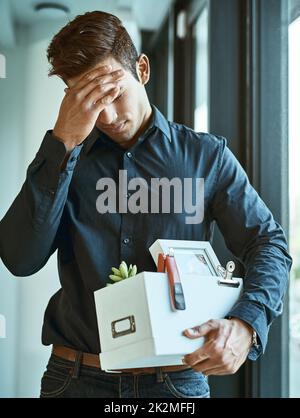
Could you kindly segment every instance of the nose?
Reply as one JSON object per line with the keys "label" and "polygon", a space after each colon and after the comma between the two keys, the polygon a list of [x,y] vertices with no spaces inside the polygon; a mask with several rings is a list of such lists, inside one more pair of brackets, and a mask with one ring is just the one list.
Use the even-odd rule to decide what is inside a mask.
{"label": "nose", "polygon": [[106,125],[109,125],[115,122],[116,122],[118,116],[116,110],[115,112],[114,106],[106,106],[102,112],[100,113],[99,118],[100,123],[102,123]]}

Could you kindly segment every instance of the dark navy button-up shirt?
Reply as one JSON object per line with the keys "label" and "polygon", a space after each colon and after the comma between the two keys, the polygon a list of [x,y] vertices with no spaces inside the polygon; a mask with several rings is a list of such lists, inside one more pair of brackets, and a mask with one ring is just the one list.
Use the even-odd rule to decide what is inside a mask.
{"label": "dark navy button-up shirt", "polygon": [[[66,156],[64,144],[53,137],[49,130],[35,158],[28,168],[26,182],[0,224],[0,256],[7,268],[16,276],[28,276],[40,270],[54,251],[58,250],[58,268],[61,288],[50,300],[45,313],[42,337],[43,344],[65,345],[86,352],[99,353],[100,348],[93,291],[106,286],[112,265],[117,267],[122,260],[137,265],[139,271],[155,271],[156,267],[148,249],[156,239],[175,239],[205,241],[211,239],[213,222],[217,222],[228,247],[245,267],[244,290],[242,297],[228,315],[237,317],[249,323],[257,332],[261,348],[251,350],[249,357],[255,359],[265,348],[270,324],[282,311],[282,301],[287,285],[291,259],[287,252],[286,240],[283,232],[264,203],[250,184],[244,170],[227,147],[225,138],[195,132],[185,126],[170,122],[153,106],[152,123],[129,151],[123,148],[95,128],[83,144],[73,150],[64,169],[60,169]],[[204,178],[204,217],[201,223],[187,223],[185,209],[180,213],[174,210],[169,213],[154,211],[132,213],[121,208],[125,199],[130,200],[130,190],[125,191],[118,199],[117,210],[100,214],[96,203],[100,194],[98,181],[107,177],[119,185],[121,170],[126,170],[127,182],[136,178],[144,179],[149,184],[153,178],[179,179]]]}

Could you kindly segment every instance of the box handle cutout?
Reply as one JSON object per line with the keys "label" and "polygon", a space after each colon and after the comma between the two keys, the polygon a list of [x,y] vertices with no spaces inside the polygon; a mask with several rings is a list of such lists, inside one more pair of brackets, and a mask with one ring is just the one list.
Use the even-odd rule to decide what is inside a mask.
{"label": "box handle cutout", "polygon": [[126,335],[131,334],[136,332],[136,328],[135,319],[133,315],[126,317],[112,322],[111,325],[112,336],[113,338],[117,338]]}

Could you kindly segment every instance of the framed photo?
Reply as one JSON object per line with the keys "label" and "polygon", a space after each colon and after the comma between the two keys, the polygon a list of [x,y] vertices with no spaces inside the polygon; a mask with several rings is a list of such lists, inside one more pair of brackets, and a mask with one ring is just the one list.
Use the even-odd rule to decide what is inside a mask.
{"label": "framed photo", "polygon": [[197,274],[205,276],[221,276],[218,266],[220,266],[220,263],[213,250],[209,242],[205,241],[192,241],[170,240],[158,240],[150,247],[150,251],[155,261],[157,261],[158,253],[173,254],[181,274]]}

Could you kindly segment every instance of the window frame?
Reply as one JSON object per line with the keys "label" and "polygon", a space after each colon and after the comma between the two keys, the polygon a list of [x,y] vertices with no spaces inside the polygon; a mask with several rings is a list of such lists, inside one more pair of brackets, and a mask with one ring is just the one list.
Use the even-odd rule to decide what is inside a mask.
{"label": "window frame", "polygon": [[[247,128],[245,134],[246,141],[245,154],[245,166],[251,181],[273,213],[275,218],[283,227],[287,236],[289,224],[288,189],[288,26],[282,23],[288,21],[288,0],[270,0],[266,2],[258,0],[247,0],[245,10],[246,25],[247,29],[245,55],[246,62],[245,83],[245,119]],[[246,374],[246,397],[289,397],[289,342],[289,313],[288,294],[286,294],[283,314],[271,327],[266,353],[256,363],[247,363]],[[276,161],[276,170],[274,170],[274,161]]]}
{"label": "window frame", "polygon": [[[194,90],[195,76],[192,31],[193,24],[201,12],[205,1],[209,1],[209,40],[210,44],[209,63],[209,120],[210,132],[226,136],[229,146],[245,169],[251,182],[269,207],[288,235],[289,218],[288,195],[288,28],[281,23],[288,22],[288,0],[243,0],[177,0],[173,5],[168,20],[168,29],[164,36],[168,36],[169,48],[169,89],[164,86],[166,94],[172,94],[168,101],[174,99],[173,115],[175,122],[194,127]],[[275,321],[271,328],[266,353],[256,362],[247,362],[236,375],[210,378],[212,389],[212,396],[221,397],[289,397],[289,315],[287,293],[283,315]],[[177,17],[181,10],[186,10],[187,33],[185,39],[177,39]],[[222,263],[230,256],[219,235],[213,246]],[[152,47],[152,51],[160,46],[158,41]],[[160,70],[158,61],[156,63],[156,73]],[[276,161],[276,172],[274,172],[274,161]],[[168,118],[173,120],[168,112]]]}

